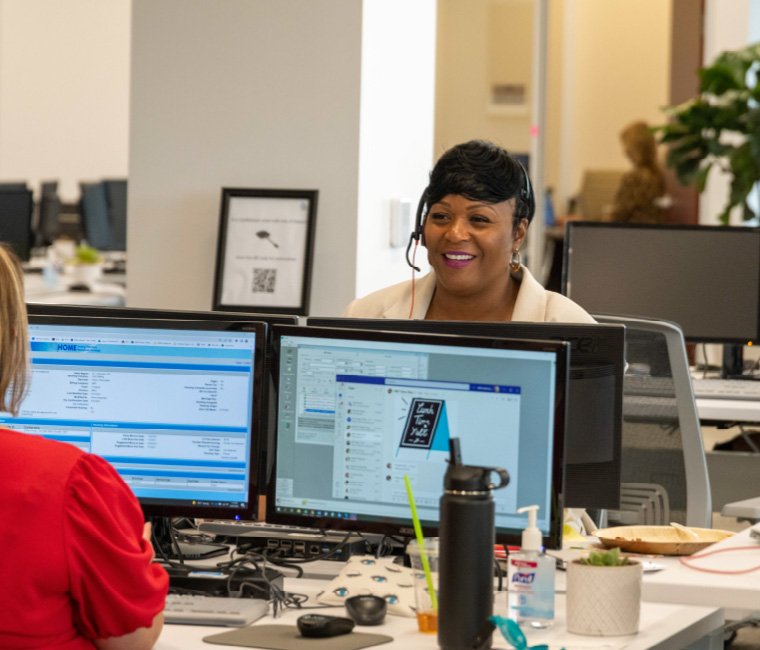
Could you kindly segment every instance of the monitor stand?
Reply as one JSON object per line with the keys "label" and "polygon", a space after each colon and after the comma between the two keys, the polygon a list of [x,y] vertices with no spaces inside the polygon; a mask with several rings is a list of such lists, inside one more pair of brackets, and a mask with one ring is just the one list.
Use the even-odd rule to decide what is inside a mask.
{"label": "monitor stand", "polygon": [[723,356],[721,370],[721,378],[726,379],[738,379],[742,377],[743,369],[743,346],[739,345],[729,345],[727,344],[723,346]]}

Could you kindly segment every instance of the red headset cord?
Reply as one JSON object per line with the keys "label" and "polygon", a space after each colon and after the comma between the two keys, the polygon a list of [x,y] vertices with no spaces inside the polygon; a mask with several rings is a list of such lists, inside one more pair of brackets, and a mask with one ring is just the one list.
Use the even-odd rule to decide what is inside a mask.
{"label": "red headset cord", "polygon": [[418,244],[418,240],[415,240],[413,249],[412,254],[412,295],[410,311],[409,315],[409,319],[412,319],[413,312],[414,308],[415,296],[415,264],[416,252]]}
{"label": "red headset cord", "polygon": [[688,568],[703,572],[726,575],[734,575],[750,573],[760,569],[760,565],[755,566],[747,569],[734,570],[730,571],[705,568],[692,565],[692,561],[704,558],[713,555],[726,552],[747,550],[751,550],[755,551],[759,550],[759,546],[745,546],[741,547],[736,547],[719,549],[688,557],[680,557],[679,562]]}

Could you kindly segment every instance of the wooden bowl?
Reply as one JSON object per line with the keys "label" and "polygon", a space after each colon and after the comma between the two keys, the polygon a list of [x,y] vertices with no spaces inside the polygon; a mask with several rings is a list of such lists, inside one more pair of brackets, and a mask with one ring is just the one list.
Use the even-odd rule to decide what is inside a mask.
{"label": "wooden bowl", "polygon": [[622,526],[598,530],[593,533],[606,548],[618,547],[623,551],[632,553],[670,555],[690,555],[703,549],[710,545],[735,534],[725,530],[688,527],[698,535],[697,539],[685,532],[670,526]]}

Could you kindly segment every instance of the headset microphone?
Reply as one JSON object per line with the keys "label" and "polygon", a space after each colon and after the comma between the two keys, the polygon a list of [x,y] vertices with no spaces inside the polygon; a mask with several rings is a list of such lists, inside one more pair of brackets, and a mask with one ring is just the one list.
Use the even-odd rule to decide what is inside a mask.
{"label": "headset microphone", "polygon": [[424,191],[419,202],[415,218],[414,228],[410,236],[406,251],[406,261],[409,266],[419,273],[421,269],[413,265],[410,259],[409,255],[413,242],[419,242],[421,238],[423,229],[422,218],[422,214],[424,209],[426,193]]}

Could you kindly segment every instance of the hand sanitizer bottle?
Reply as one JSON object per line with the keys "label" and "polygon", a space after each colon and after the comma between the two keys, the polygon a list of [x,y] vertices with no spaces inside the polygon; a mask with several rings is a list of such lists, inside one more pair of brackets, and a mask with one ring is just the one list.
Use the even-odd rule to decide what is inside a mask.
{"label": "hand sanitizer bottle", "polygon": [[521,625],[536,628],[544,628],[552,625],[554,616],[555,578],[555,561],[543,552],[541,531],[536,527],[536,513],[540,506],[534,505],[518,509],[518,513],[528,512],[529,522],[522,535],[522,546],[520,552],[508,554],[508,617]]}

